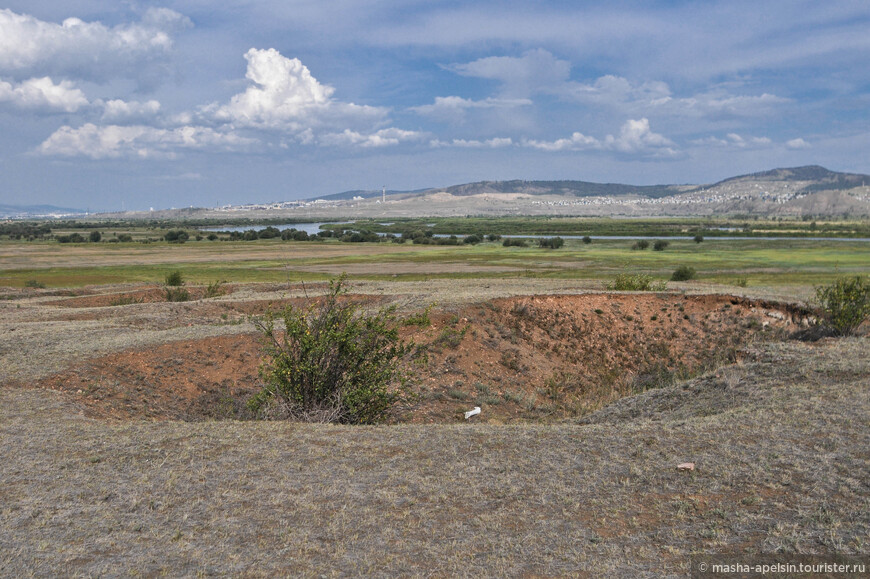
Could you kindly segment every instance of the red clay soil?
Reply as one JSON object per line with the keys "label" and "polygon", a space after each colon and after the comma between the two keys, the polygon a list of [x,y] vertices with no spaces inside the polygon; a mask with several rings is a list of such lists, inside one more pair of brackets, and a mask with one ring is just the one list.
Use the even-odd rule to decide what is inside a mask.
{"label": "red clay soil", "polygon": [[[572,296],[538,296],[501,299],[463,308],[456,313],[432,312],[428,328],[407,328],[406,337],[418,343],[414,399],[400,407],[395,420],[418,423],[459,421],[475,404],[483,409],[479,419],[489,422],[552,420],[585,413],[619,397],[698,372],[715,364],[733,360],[741,347],[754,340],[775,337],[800,325],[802,312],[731,296],[687,296],[668,294],[593,294]],[[261,359],[261,342],[258,334],[242,334],[173,343],[94,358],[40,382],[38,386],[69,393],[92,417],[199,420],[249,417],[244,401],[259,389],[258,369]]]}

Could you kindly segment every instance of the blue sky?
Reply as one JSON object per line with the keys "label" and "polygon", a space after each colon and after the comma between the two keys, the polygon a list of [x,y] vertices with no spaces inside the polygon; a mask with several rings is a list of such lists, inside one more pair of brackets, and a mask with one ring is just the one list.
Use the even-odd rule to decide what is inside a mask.
{"label": "blue sky", "polygon": [[642,184],[701,183],[777,167],[820,164],[834,170],[870,173],[870,6],[863,1],[563,2],[375,0],[255,0],[143,2],[0,0],[0,204],[42,203],[105,210],[196,206],[297,199],[355,189],[412,189],[481,180],[564,179]]}

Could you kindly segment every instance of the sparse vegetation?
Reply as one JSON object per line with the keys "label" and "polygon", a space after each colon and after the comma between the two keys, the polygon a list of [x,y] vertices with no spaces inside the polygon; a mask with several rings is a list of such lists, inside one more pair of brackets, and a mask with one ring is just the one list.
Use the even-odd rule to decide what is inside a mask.
{"label": "sparse vegetation", "polygon": [[143,303],[143,298],[129,295],[122,295],[112,300],[110,303],[111,306],[123,306]]}
{"label": "sparse vegetation", "polygon": [[220,296],[225,294],[225,290],[224,286],[225,282],[219,280],[209,284],[206,289],[204,296],[206,299]]}
{"label": "sparse vegetation", "polygon": [[190,300],[190,294],[188,290],[182,287],[165,286],[164,289],[164,297],[167,302],[186,302]]}
{"label": "sparse vegetation", "polygon": [[404,318],[403,323],[406,326],[428,327],[431,323],[430,313],[435,304],[429,304],[423,311],[411,314]]}
{"label": "sparse vegetation", "polygon": [[657,282],[650,276],[646,274],[634,274],[622,273],[617,275],[613,281],[607,284],[607,289],[617,291],[664,291],[666,288],[666,282]]}

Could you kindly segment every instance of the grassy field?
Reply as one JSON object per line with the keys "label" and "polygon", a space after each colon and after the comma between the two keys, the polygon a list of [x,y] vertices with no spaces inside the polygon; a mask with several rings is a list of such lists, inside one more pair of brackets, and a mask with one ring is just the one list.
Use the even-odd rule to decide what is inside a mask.
{"label": "grassy field", "polygon": [[[464,235],[477,234],[526,235],[627,236],[693,236],[697,234],[714,237],[745,236],[773,237],[777,236],[840,237],[870,238],[870,223],[866,220],[794,220],[690,218],[624,219],[601,218],[537,217],[518,216],[514,217],[481,217],[405,219],[384,220],[364,219],[343,226],[386,233],[400,233],[417,229],[431,229],[434,233]],[[341,228],[341,223],[328,227]]]}
{"label": "grassy field", "polygon": [[96,284],[161,281],[169,270],[180,269],[191,282],[203,284],[219,280],[234,282],[269,282],[323,280],[346,271],[351,279],[411,281],[440,278],[543,278],[605,280],[622,271],[641,272],[666,280],[680,264],[696,268],[700,282],[724,285],[744,284],[765,287],[809,287],[825,282],[837,274],[870,274],[870,245],[866,242],[812,240],[710,239],[698,244],[690,240],[671,240],[665,251],[631,250],[634,240],[612,239],[585,244],[578,240],[568,240],[562,249],[506,248],[499,243],[488,242],[477,245],[440,246],[382,243],[341,243],[335,240],[311,242],[284,242],[277,240],[238,242],[205,241],[184,243],[60,244],[49,242],[0,242],[0,286],[21,287],[34,282],[50,287],[78,287]]}
{"label": "grassy field", "polygon": [[[749,559],[752,553],[861,555],[866,560],[870,543],[870,461],[868,341],[860,339],[763,345],[742,362],[679,385],[627,399],[579,423],[539,426],[440,425],[353,428],[279,423],[100,421],[83,418],[76,407],[52,392],[0,388],[0,481],[0,575],[9,576],[390,576],[474,576],[687,577],[691,555],[729,552]],[[679,472],[675,467],[686,460],[697,464],[694,472]]]}

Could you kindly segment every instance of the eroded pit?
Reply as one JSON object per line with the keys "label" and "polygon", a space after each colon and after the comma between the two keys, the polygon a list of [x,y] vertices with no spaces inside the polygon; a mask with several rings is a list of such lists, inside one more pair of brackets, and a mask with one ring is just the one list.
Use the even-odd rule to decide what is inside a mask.
{"label": "eroded pit", "polygon": [[[582,415],[620,397],[666,384],[740,357],[740,350],[755,340],[774,339],[800,327],[809,313],[799,308],[729,296],[664,294],[585,294],[503,298],[445,311],[432,311],[429,327],[405,329],[405,337],[417,342],[419,364],[415,366],[414,399],[397,410],[395,421],[418,423],[449,422],[461,420],[463,412],[476,405],[483,409],[480,419],[487,422],[546,421]],[[167,343],[154,347],[124,351],[87,360],[37,383],[39,387],[63,391],[84,407],[86,414],[97,418],[206,420],[250,418],[244,402],[257,391],[261,346],[258,334],[241,334]]]}

